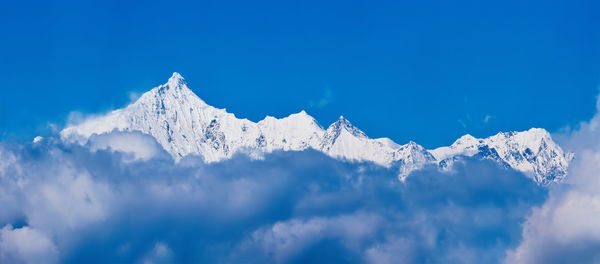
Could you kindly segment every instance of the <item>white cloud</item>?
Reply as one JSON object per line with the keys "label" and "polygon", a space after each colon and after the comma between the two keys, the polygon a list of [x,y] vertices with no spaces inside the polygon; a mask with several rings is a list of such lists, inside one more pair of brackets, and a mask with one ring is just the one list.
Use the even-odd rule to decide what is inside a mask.
{"label": "white cloud", "polygon": [[0,231],[0,262],[5,263],[16,263],[20,262],[27,263],[58,263],[58,251],[52,241],[41,232],[38,230],[30,228],[26,226],[21,228],[14,228],[10,225],[5,225]]}
{"label": "white cloud", "polygon": [[260,249],[264,254],[273,256],[277,263],[288,262],[291,257],[296,255],[310,245],[318,241],[329,238],[337,238],[341,237],[345,246],[351,249],[359,249],[360,241],[365,239],[372,238],[378,228],[381,221],[377,215],[371,214],[357,213],[350,215],[344,215],[333,217],[317,217],[306,220],[295,219],[290,221],[282,222],[278,222],[271,226],[253,232],[251,240],[244,243],[249,244],[257,244]]}
{"label": "white cloud", "polygon": [[152,136],[138,132],[126,132],[112,131],[114,132],[97,135],[93,135],[89,138],[89,142],[91,150],[95,151],[99,149],[117,151],[131,155],[124,157],[125,161],[144,160],[148,160],[150,159],[168,155]]}

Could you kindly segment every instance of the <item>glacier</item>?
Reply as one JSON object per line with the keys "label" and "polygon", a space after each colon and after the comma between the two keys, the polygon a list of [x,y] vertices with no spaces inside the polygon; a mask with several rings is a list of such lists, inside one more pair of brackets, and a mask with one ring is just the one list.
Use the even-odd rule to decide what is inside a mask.
{"label": "glacier", "polygon": [[370,138],[342,116],[335,122],[325,129],[311,116],[304,111],[280,119],[269,116],[258,122],[237,118],[234,114],[207,104],[192,91],[179,73],[174,73],[167,82],[146,92],[137,100],[124,108],[115,110],[106,114],[89,118],[80,123],[69,125],[60,132],[60,136],[64,141],[85,144],[91,136],[118,131],[138,131],[152,136],[177,161],[188,155],[199,155],[208,163],[230,158],[237,153],[245,153],[255,158],[260,158],[260,154],[276,151],[299,151],[309,149],[314,149],[334,158],[354,162],[370,162],[398,170],[398,178],[403,181],[413,171],[432,164],[444,170],[451,170],[453,162],[458,162],[465,157],[493,160],[506,167],[520,171],[538,183],[543,184],[560,181],[566,176],[569,163],[574,156],[570,153],[565,153],[552,139],[549,133],[544,129],[536,128],[521,132],[506,132],[482,139],[466,135],[460,138],[450,146],[428,150],[412,141],[401,146],[388,138]]}

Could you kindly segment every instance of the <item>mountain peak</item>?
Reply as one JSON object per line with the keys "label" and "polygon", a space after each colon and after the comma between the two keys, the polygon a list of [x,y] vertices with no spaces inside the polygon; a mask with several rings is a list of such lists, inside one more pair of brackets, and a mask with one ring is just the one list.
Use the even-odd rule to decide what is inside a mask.
{"label": "mountain peak", "polygon": [[177,72],[173,72],[173,73],[169,80],[184,80],[183,76],[179,73]]}
{"label": "mountain peak", "polygon": [[353,125],[346,119],[342,116],[340,116],[339,119],[328,127],[327,131],[333,132],[337,134],[342,130],[344,130],[348,132],[354,136],[362,138],[367,138],[366,134]]}
{"label": "mountain peak", "polygon": [[[153,98],[157,98],[164,101],[166,97],[170,97],[177,98],[178,102],[183,103],[180,100],[198,99],[202,102],[203,106],[205,103],[188,87],[186,82],[182,75],[177,72],[174,72],[167,82],[153,89],[146,93]],[[144,95],[141,96],[144,97]]]}
{"label": "mountain peak", "polygon": [[466,145],[476,145],[479,139],[476,138],[469,134],[465,134],[458,139],[452,144],[453,146]]}
{"label": "mountain peak", "polygon": [[301,112],[291,114],[287,117],[285,118],[289,118],[297,120],[308,120],[312,122],[316,122],[316,120],[306,112],[303,110],[299,111]]}
{"label": "mountain peak", "polygon": [[546,130],[542,128],[531,128],[525,132],[528,132],[526,133],[534,134],[539,136],[548,137],[550,136],[550,133]]}
{"label": "mountain peak", "polygon": [[412,148],[423,148],[415,142],[411,140],[405,145]]}
{"label": "mountain peak", "polygon": [[332,124],[332,126],[337,124],[337,126],[342,127],[354,127],[348,120],[343,117],[341,114],[337,121]]}
{"label": "mountain peak", "polygon": [[303,110],[299,111],[301,112],[291,114],[286,118],[306,118],[313,119],[313,117],[308,114]]}
{"label": "mountain peak", "polygon": [[182,75],[181,76],[178,72],[174,72],[167,82],[167,86],[168,86],[171,88],[180,88],[186,86],[186,84],[185,80]]}

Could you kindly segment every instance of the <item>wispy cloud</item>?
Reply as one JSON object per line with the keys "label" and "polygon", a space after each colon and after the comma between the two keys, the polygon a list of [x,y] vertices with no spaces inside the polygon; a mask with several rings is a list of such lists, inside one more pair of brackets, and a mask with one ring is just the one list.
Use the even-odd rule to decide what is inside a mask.
{"label": "wispy cloud", "polygon": [[130,103],[132,103],[138,100],[141,96],[142,95],[138,92],[132,91],[128,93],[129,104]]}
{"label": "wispy cloud", "polygon": [[490,122],[490,120],[494,117],[490,115],[486,115],[483,120],[483,123],[486,124]]}
{"label": "wispy cloud", "polygon": [[313,108],[321,108],[326,106],[329,104],[333,101],[333,93],[332,89],[328,86],[327,86],[324,91],[323,95],[320,98],[312,100],[309,101],[309,106]]}

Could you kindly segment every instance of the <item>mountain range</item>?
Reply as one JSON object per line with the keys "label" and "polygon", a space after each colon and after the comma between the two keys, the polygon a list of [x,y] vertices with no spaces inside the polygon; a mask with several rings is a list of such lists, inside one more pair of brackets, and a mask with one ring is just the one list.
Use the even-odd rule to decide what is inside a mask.
{"label": "mountain range", "polygon": [[257,158],[263,153],[278,151],[299,151],[309,149],[314,149],[334,158],[352,162],[370,162],[383,166],[397,169],[399,179],[403,180],[413,171],[428,165],[434,165],[444,170],[450,170],[454,163],[468,157],[493,160],[505,167],[520,171],[538,183],[545,184],[562,180],[566,176],[569,163],[574,156],[570,153],[565,153],[552,139],[549,133],[544,129],[536,128],[520,132],[506,132],[482,139],[466,135],[460,138],[450,146],[428,150],[412,141],[401,146],[388,138],[370,138],[342,116],[335,122],[325,129],[312,117],[303,111],[279,119],[269,116],[258,122],[237,118],[234,114],[207,104],[190,89],[181,75],[174,72],[168,82],[145,93],[137,100],[124,108],[112,111],[103,115],[89,118],[81,123],[67,126],[59,133],[64,141],[85,143],[92,135],[98,135],[115,131],[138,131],[153,136],[162,147],[177,161],[188,155],[201,155],[205,162],[216,162],[230,158],[236,153],[244,153]]}

